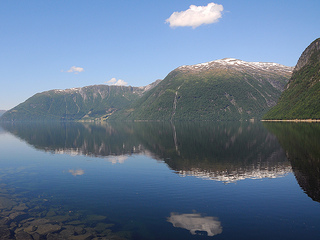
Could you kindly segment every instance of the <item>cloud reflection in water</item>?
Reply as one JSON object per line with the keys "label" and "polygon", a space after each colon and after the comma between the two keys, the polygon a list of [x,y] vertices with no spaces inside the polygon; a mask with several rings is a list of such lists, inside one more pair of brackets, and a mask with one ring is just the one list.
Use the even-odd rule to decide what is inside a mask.
{"label": "cloud reflection in water", "polygon": [[71,169],[68,171],[68,172],[72,174],[74,176],[80,176],[84,174],[84,170],[80,169],[75,170]]}
{"label": "cloud reflection in water", "polygon": [[196,235],[200,233],[198,232],[207,232],[207,236],[212,236],[217,235],[222,233],[222,229],[221,222],[215,217],[207,216],[205,217],[198,213],[186,214],[171,213],[171,216],[166,220],[171,223],[172,223],[174,227],[183,228],[189,230],[191,234]]}
{"label": "cloud reflection in water", "polygon": [[116,163],[123,164],[128,158],[129,157],[125,155],[122,155],[118,156],[114,156],[108,157],[108,161],[112,163],[113,164],[118,164]]}

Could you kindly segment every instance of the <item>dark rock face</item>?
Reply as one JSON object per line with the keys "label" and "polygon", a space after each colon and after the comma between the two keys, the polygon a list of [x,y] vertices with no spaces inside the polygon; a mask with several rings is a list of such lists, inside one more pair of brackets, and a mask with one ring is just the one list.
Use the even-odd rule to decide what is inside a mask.
{"label": "dark rock face", "polygon": [[[299,70],[309,62],[310,58],[314,52],[319,51],[320,51],[320,38],[317,39],[307,47],[300,57],[298,61],[296,67],[295,65],[294,72],[295,72]],[[320,61],[320,57],[318,60]]]}

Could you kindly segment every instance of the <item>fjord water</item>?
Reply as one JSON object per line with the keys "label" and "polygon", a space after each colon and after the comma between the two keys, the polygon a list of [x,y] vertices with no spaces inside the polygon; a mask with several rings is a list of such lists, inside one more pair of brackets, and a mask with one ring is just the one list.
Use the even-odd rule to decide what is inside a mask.
{"label": "fjord water", "polygon": [[0,229],[10,228],[10,237],[14,239],[19,232],[25,232],[34,237],[57,239],[160,239],[315,239],[320,236],[320,125],[301,123],[250,123],[246,122],[158,123],[133,123],[5,123],[0,130],[0,181]]}

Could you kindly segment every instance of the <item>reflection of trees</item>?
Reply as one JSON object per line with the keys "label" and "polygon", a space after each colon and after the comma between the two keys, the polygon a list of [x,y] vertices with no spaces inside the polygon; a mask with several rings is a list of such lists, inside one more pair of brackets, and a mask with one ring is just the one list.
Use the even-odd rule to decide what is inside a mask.
{"label": "reflection of trees", "polygon": [[[276,177],[284,174],[291,170],[290,165],[286,159],[285,154],[274,135],[270,134],[259,122],[254,124],[245,122],[201,122],[193,123],[179,122],[171,125],[164,123],[159,123],[159,128],[155,128],[152,124],[146,123],[144,127],[146,129],[143,136],[139,138],[144,146],[152,152],[159,158],[162,159],[173,169],[184,175],[191,175],[218,180],[226,182],[235,181],[246,178],[253,178]],[[143,133],[139,131],[140,136]]]}
{"label": "reflection of trees", "polygon": [[[252,164],[256,162],[262,162],[268,160],[279,161],[273,158],[274,154],[281,152],[281,148],[274,136],[266,131],[261,124],[239,123],[241,122],[231,123],[229,122],[225,123],[209,122],[211,123],[200,122],[196,123],[175,123],[175,133],[172,132],[173,128],[169,126],[163,126],[160,131],[152,126],[146,125],[146,135],[140,140],[146,140],[156,136],[156,141],[152,141],[143,142],[144,146],[161,158],[165,160],[170,158],[171,161],[166,161],[173,169],[180,170],[188,170],[192,167],[208,169],[213,165],[216,170],[220,164],[223,170],[227,162],[234,166],[244,166]],[[176,135],[176,143],[172,140],[174,135]],[[176,148],[179,149],[180,154],[177,153]],[[154,144],[156,142],[159,144]]]}
{"label": "reflection of trees", "polygon": [[39,149],[56,153],[80,154],[104,157],[108,155],[112,162],[124,162],[113,157],[118,156],[129,155],[133,153],[145,153],[152,154],[154,158],[165,161],[171,169],[175,170],[181,174],[189,174],[228,182],[246,178],[275,177],[288,171],[290,167],[282,150],[275,137],[271,134],[259,123],[235,122],[198,122],[194,123],[184,122],[171,123],[167,122],[136,122],[118,123],[114,122],[97,124],[91,123],[63,123],[12,123],[3,125],[4,128]]}
{"label": "reflection of trees", "polygon": [[166,220],[171,223],[172,223],[174,227],[183,228],[189,230],[191,234],[196,235],[196,234],[200,234],[202,232],[206,232],[208,236],[212,236],[217,235],[222,233],[222,228],[221,223],[218,219],[218,218],[207,216],[202,216],[201,214],[197,213],[187,214],[183,214],[171,213],[171,216]]}
{"label": "reflection of trees", "polygon": [[277,136],[282,147],[285,149],[287,156],[291,163],[294,174],[301,188],[307,193],[309,197],[316,201],[320,202],[320,131],[320,124],[316,123],[268,123],[270,122],[264,124],[267,128]]}
{"label": "reflection of trees", "polygon": [[2,124],[4,128],[35,147],[35,148],[56,153],[80,154],[84,155],[101,156],[117,156],[127,154],[133,152],[135,148],[136,140],[132,134],[133,130],[131,125],[112,126],[108,124],[89,124],[61,122],[37,123],[10,123]]}

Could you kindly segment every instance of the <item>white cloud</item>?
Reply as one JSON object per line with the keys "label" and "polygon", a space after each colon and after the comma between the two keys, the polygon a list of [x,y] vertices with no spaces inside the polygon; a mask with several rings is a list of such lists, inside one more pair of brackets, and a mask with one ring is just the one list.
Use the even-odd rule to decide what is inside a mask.
{"label": "white cloud", "polygon": [[68,70],[65,72],[78,74],[79,72],[83,72],[84,70],[84,69],[80,67],[73,66]]}
{"label": "white cloud", "polygon": [[116,78],[113,78],[106,83],[108,83],[112,84],[116,82],[117,82]]}
{"label": "white cloud", "polygon": [[189,26],[193,28],[199,27],[200,25],[207,24],[211,24],[217,22],[222,16],[223,6],[219,4],[214,3],[210,3],[206,6],[199,6],[191,5],[188,10],[179,12],[174,12],[167,20],[166,18],[166,23],[169,23],[171,28],[180,27],[187,27]]}
{"label": "white cloud", "polygon": [[125,86],[129,84],[123,80],[119,79],[118,81],[116,78],[112,78],[112,79],[106,82],[108,84],[118,86]]}

